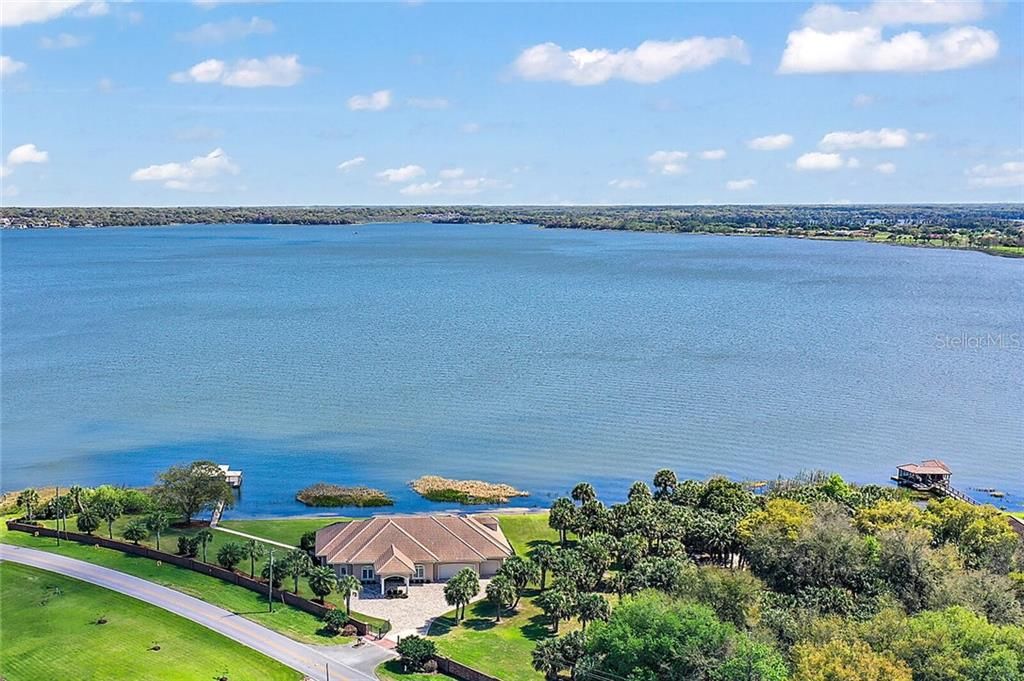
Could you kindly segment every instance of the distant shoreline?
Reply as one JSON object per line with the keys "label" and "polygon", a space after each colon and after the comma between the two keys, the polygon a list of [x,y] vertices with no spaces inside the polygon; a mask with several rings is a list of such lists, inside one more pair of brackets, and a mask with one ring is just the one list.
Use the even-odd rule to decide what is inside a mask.
{"label": "distant shoreline", "polygon": [[931,204],[927,205],[826,205],[804,206],[755,205],[713,206],[582,206],[560,207],[528,206],[362,206],[149,208],[145,207],[43,208],[0,208],[0,229],[63,229],[205,225],[357,226],[400,223],[480,225],[495,224],[535,225],[540,228],[798,238],[815,240],[854,241],[892,245],[974,251],[1005,257],[1024,257],[1024,204]]}

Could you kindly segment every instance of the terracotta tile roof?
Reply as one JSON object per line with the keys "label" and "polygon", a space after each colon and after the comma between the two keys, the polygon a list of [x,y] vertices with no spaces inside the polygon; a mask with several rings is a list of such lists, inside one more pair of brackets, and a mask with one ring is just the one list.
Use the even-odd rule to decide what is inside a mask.
{"label": "terracotta tile roof", "polygon": [[952,472],[945,463],[937,459],[929,459],[921,462],[921,464],[910,463],[899,466],[898,469],[906,471],[913,474],[930,475],[948,475]]}
{"label": "terracotta tile roof", "polygon": [[374,570],[376,574],[381,577],[385,577],[393,575],[403,575],[412,573],[416,570],[413,562],[392,544],[374,563]]}
{"label": "terracotta tile roof", "polygon": [[[398,563],[410,563],[407,572],[411,572],[415,563],[471,562],[475,563],[487,560],[501,560],[513,554],[511,546],[495,523],[492,529],[473,516],[439,515],[379,516],[368,519],[334,524],[316,532],[316,555],[333,564],[376,564],[380,561],[389,562],[400,554],[402,558]],[[481,517],[485,522],[492,519]]]}

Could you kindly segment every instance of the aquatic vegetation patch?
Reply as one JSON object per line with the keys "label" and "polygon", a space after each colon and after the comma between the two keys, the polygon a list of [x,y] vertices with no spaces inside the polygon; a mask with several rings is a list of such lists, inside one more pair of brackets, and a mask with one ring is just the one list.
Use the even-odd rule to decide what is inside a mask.
{"label": "aquatic vegetation patch", "polygon": [[506,503],[512,498],[529,496],[529,493],[507,484],[486,482],[477,480],[457,480],[429,475],[418,478],[410,483],[412,489],[425,498],[432,501],[449,502],[464,504]]}
{"label": "aquatic vegetation patch", "polygon": [[343,486],[326,483],[316,483],[305,488],[296,495],[297,500],[308,506],[317,507],[343,507],[347,506],[364,507],[394,506],[394,500],[383,491],[363,486]]}

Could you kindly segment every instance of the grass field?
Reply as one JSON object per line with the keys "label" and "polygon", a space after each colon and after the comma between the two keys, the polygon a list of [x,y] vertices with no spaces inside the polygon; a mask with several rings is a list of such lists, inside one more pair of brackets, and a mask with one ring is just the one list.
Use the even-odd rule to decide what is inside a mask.
{"label": "grass field", "polygon": [[301,536],[308,531],[314,531],[336,522],[348,521],[352,518],[337,516],[330,517],[296,518],[256,520],[226,520],[221,522],[221,526],[256,536],[291,545],[298,546]]}
{"label": "grass field", "polygon": [[9,532],[0,522],[0,541],[56,553],[124,572],[183,592],[243,616],[297,640],[309,643],[334,645],[348,642],[342,637],[329,637],[318,634],[321,625],[317,617],[295,608],[278,603],[273,614],[267,612],[266,597],[249,590],[191,570],[137,556],[131,556],[114,550],[62,541],[58,548],[53,538],[35,537],[23,532]]}
{"label": "grass field", "polygon": [[[429,634],[443,655],[507,681],[542,681],[543,675],[532,669],[532,653],[537,642],[551,636],[549,622],[540,609],[532,603],[537,591],[530,591],[523,598],[516,613],[511,616],[504,616],[500,624],[495,622],[493,606],[485,600],[468,606],[465,620],[456,626],[453,611],[434,621]],[[528,556],[532,548],[542,543],[558,544],[558,533],[547,526],[548,516],[544,514],[498,515],[500,526],[518,555]],[[570,631],[577,625],[563,622],[561,632]]]}
{"label": "grass field", "polygon": [[[10,681],[34,681],[39,679],[168,680],[213,679],[223,674],[233,681],[264,679],[293,680],[302,675],[258,653],[204,627],[156,607],[100,587],[25,566],[0,562],[0,580],[3,584],[0,606],[0,673]],[[101,616],[109,621],[101,625],[93,623]]]}

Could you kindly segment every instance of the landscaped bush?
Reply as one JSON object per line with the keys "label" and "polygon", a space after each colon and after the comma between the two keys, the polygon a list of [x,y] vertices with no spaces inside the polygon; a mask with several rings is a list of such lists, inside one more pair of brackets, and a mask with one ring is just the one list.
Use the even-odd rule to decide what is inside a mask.
{"label": "landscaped bush", "polygon": [[316,530],[311,530],[306,532],[301,536],[299,545],[301,549],[311,554],[315,551],[316,534]]}
{"label": "landscaped bush", "polygon": [[193,536],[182,535],[178,537],[177,544],[177,554],[192,558],[196,557],[198,553],[200,543],[198,539]]}
{"label": "landscaped bush", "polygon": [[245,557],[245,549],[241,544],[234,542],[229,542],[220,547],[216,556],[218,564],[229,570],[233,570]]}
{"label": "landscaped bush", "polygon": [[335,609],[325,613],[322,619],[326,631],[332,635],[336,635],[342,632],[346,627],[348,618],[344,611]]}
{"label": "landscaped bush", "polygon": [[416,635],[411,635],[403,638],[398,644],[396,650],[400,656],[400,660],[406,671],[424,671],[424,665],[431,660],[436,653],[436,647],[433,641],[424,638]]}
{"label": "landscaped bush", "polygon": [[383,491],[361,486],[354,486],[348,487],[325,483],[317,483],[302,490],[296,495],[296,499],[308,506],[319,507],[343,507],[347,506],[362,507],[371,507],[390,506],[394,504],[394,500]]}

